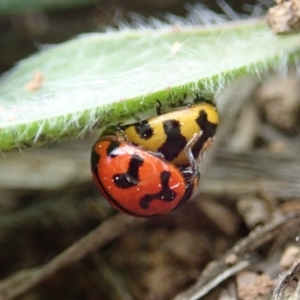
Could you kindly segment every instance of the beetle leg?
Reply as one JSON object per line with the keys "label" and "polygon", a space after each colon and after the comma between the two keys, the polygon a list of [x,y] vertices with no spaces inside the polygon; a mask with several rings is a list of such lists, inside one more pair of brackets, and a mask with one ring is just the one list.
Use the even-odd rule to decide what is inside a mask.
{"label": "beetle leg", "polygon": [[184,149],[184,150],[189,161],[191,166],[192,170],[195,171],[198,169],[198,166],[194,157],[192,153],[192,147],[197,140],[198,140],[201,135],[202,134],[199,134],[195,133],[193,137],[186,145]]}
{"label": "beetle leg", "polygon": [[157,104],[156,109],[157,115],[161,115],[161,106],[162,106],[161,102],[157,99],[156,98]]}

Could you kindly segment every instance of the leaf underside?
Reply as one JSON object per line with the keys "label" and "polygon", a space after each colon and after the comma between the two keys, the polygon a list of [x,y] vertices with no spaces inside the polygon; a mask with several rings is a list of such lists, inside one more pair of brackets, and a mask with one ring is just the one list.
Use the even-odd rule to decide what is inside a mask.
{"label": "leaf underside", "polygon": [[117,123],[139,112],[152,109],[158,99],[164,104],[175,105],[187,95],[199,95],[211,99],[230,81],[251,73],[259,75],[270,69],[286,71],[289,62],[297,62],[300,52],[300,34],[276,36],[263,21],[253,20],[205,28],[201,27],[166,27],[159,29],[132,30],[128,29],[113,32],[86,34],[56,46],[43,47],[38,53],[22,61],[0,80],[0,151],[47,142],[62,136],[79,137],[95,127],[103,128],[110,124]]}

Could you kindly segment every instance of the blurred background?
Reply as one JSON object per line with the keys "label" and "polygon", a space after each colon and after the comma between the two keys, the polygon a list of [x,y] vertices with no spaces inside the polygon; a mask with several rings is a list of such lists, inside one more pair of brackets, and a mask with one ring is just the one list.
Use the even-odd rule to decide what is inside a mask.
{"label": "blurred background", "polygon": [[[162,300],[171,299],[194,283],[208,263],[219,258],[241,238],[247,235],[255,226],[266,223],[273,214],[300,210],[299,201],[300,148],[299,143],[300,80],[296,68],[291,68],[285,76],[270,73],[262,78],[247,78],[235,83],[218,96],[219,100],[241,98],[244,105],[232,119],[222,120],[222,128],[227,128],[221,135],[210,161],[211,165],[201,182],[201,195],[171,215],[144,221],[116,238],[94,253],[56,273],[33,289],[26,290],[16,299],[29,300],[100,300]],[[97,133],[90,133],[83,140],[73,141],[67,140],[54,142],[49,146],[0,154],[0,280],[19,270],[46,264],[57,255],[103,222],[115,216],[116,212],[103,200],[92,182],[89,167],[90,148],[98,137]],[[183,18],[194,25],[193,15],[200,13],[204,5],[212,11],[234,20],[263,16],[273,1],[182,1],[178,0],[112,1],[42,1],[43,5],[38,6],[39,1],[11,1],[12,6],[8,5],[8,1],[0,0],[0,73],[5,73],[19,61],[47,45],[61,43],[80,34],[110,30],[131,26],[136,27],[149,23],[153,25],[158,20],[176,25],[176,20]],[[271,268],[275,278],[282,270],[277,264],[283,252],[283,241],[270,255],[270,245],[257,253],[251,270],[257,279],[263,274],[271,288],[274,283],[269,272]],[[234,285],[240,297],[225,298],[229,285],[224,284],[213,291],[204,299],[269,299],[272,289],[267,289],[266,298],[248,298],[239,289],[242,279],[237,277]]]}
{"label": "blurred background", "polygon": [[172,14],[182,17],[188,17],[190,13],[199,3],[205,5],[210,9],[220,14],[224,14],[224,7],[230,17],[230,9],[237,13],[252,14],[254,10],[256,15],[261,14],[272,4],[272,0],[256,1],[252,0],[244,1],[189,1],[171,0],[161,1],[157,0],[137,1],[108,1],[102,0],[64,1],[65,4],[55,1],[30,1],[25,5],[20,1],[14,0],[12,1],[0,0],[0,71],[2,72],[7,70],[13,66],[15,62],[38,50],[42,45],[60,43],[80,34],[94,32],[99,32],[107,30],[107,27],[118,28],[119,25],[125,23],[132,23],[132,19],[140,19],[147,23],[147,18],[155,17],[160,20],[167,20],[166,15]]}

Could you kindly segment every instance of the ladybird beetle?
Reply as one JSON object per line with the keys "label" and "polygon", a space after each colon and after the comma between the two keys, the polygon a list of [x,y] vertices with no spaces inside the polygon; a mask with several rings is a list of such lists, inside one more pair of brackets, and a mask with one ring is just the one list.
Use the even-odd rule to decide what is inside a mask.
{"label": "ladybird beetle", "polygon": [[91,157],[91,167],[93,178],[101,192],[111,205],[120,211],[134,216],[147,217],[163,215],[168,213],[177,207],[178,205],[187,201],[195,190],[198,184],[200,176],[198,170],[190,167],[181,170],[171,163],[154,154],[131,144],[118,135],[101,137],[93,147]]}
{"label": "ladybird beetle", "polygon": [[124,138],[128,140],[135,145],[139,146],[146,150],[161,153],[165,160],[169,161],[179,167],[185,167],[190,165],[190,160],[187,156],[184,150],[188,142],[197,134],[197,138],[191,147],[194,159],[198,158],[201,151],[205,149],[215,134],[219,120],[218,113],[215,106],[210,103],[205,102],[196,104],[184,106],[165,113],[161,113],[160,106],[157,109],[158,116],[127,125],[119,125],[118,128],[124,134]]}

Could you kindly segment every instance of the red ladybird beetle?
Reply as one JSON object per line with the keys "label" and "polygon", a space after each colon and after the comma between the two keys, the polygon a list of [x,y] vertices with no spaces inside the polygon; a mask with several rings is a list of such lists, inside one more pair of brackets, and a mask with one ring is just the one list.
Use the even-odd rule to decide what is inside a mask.
{"label": "red ladybird beetle", "polygon": [[181,170],[171,163],[152,153],[131,144],[118,135],[101,137],[95,144],[92,149],[91,160],[91,167],[93,178],[101,192],[111,205],[122,212],[131,215],[143,217],[148,217],[164,215],[175,209],[178,205],[186,202],[191,196],[198,184],[200,175],[197,168],[188,167]]}

